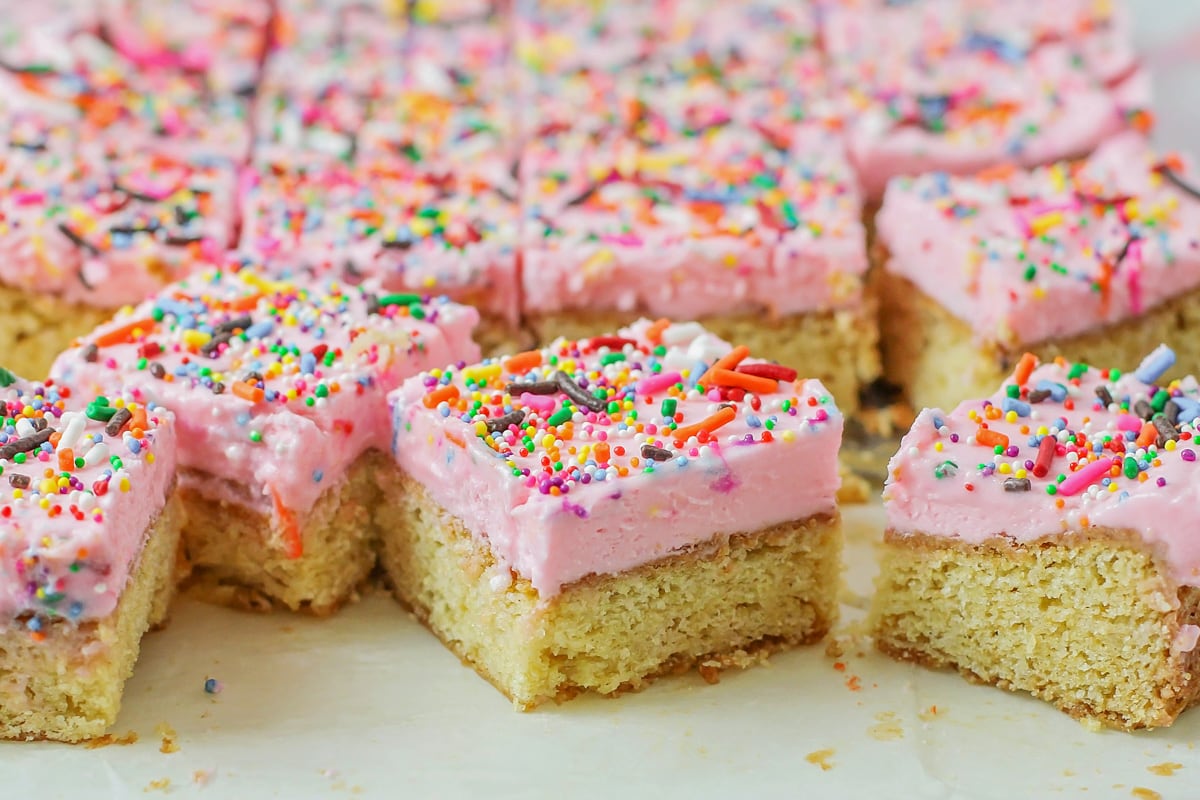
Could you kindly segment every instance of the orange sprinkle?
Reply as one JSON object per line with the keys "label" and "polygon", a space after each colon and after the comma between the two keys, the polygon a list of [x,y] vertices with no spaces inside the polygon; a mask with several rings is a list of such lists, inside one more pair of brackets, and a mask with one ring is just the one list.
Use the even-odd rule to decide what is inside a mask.
{"label": "orange sprinkle", "polygon": [[444,437],[449,441],[461,448],[465,449],[466,445],[465,442],[454,433],[448,430],[444,431]]}
{"label": "orange sprinkle", "polygon": [[423,399],[423,404],[426,408],[433,409],[442,401],[450,402],[459,398],[459,390],[454,384],[449,384],[444,386],[440,387],[429,393]]}
{"label": "orange sprinkle", "polygon": [[129,342],[132,338],[134,332],[140,329],[144,332],[150,332],[157,325],[153,319],[145,319],[132,322],[107,332],[96,338],[94,344],[98,347],[104,347]]}
{"label": "orange sprinkle", "polygon": [[976,434],[976,442],[981,445],[988,447],[1000,446],[1007,449],[1009,443],[1009,439],[1007,435],[991,430],[984,428],[980,428]]}
{"label": "orange sprinkle", "polygon": [[74,467],[74,451],[70,448],[65,448],[58,451],[58,463],[60,471],[71,471]]}
{"label": "orange sprinkle", "polygon": [[272,486],[271,491],[275,515],[279,521],[284,544],[285,553],[289,559],[297,559],[303,555],[303,544],[300,529],[293,512],[284,506],[280,497]]}
{"label": "orange sprinkle", "polygon": [[610,457],[610,445],[606,442],[599,442],[594,446],[594,450],[596,457],[598,463],[603,464],[608,462]]}
{"label": "orange sprinkle", "polygon": [[138,428],[144,431],[149,427],[147,416],[144,407],[140,405],[131,405],[127,407],[131,414],[130,420],[127,424],[131,427]]}
{"label": "orange sprinkle", "polygon": [[505,360],[503,364],[505,371],[515,374],[524,374],[541,365],[542,361],[542,353],[538,350],[531,350],[519,353]]}
{"label": "orange sprinkle", "polygon": [[732,370],[714,367],[710,372],[709,381],[716,386],[735,387],[760,394],[770,394],[778,391],[778,381],[768,378],[737,372]]}
{"label": "orange sprinkle", "polygon": [[670,320],[666,318],[660,318],[651,324],[647,329],[645,334],[648,341],[653,344],[658,345],[662,343],[662,337],[665,330],[670,324]]}
{"label": "orange sprinkle", "polygon": [[1008,178],[1014,174],[1016,170],[1015,164],[1008,162],[1004,162],[988,168],[976,173],[975,177],[979,180],[986,181],[1002,181]]}
{"label": "orange sprinkle", "polygon": [[261,293],[248,296],[231,301],[227,305],[228,309],[234,311],[244,311],[253,310],[263,296]]}
{"label": "orange sprinkle", "polygon": [[686,442],[691,437],[703,431],[710,433],[731,422],[736,418],[736,411],[731,407],[726,407],[721,409],[714,414],[695,424],[678,428],[673,433],[673,437],[678,441]]}
{"label": "orange sprinkle", "polygon": [[1023,386],[1028,380],[1031,374],[1037,365],[1037,356],[1027,351],[1018,362],[1014,376],[1015,383],[1019,386]]}
{"label": "orange sprinkle", "polygon": [[263,389],[241,381],[237,381],[232,384],[232,391],[234,395],[240,398],[256,404],[262,401],[265,395]]}
{"label": "orange sprinkle", "polygon": [[1139,448],[1145,448],[1157,440],[1158,432],[1152,422],[1146,421],[1143,425],[1141,430],[1135,442]]}
{"label": "orange sprinkle", "polygon": [[713,372],[718,369],[731,370],[735,369],[741,361],[748,357],[750,352],[748,347],[744,345],[739,345],[727,354],[716,361],[705,373],[701,378],[699,384],[707,385]]}

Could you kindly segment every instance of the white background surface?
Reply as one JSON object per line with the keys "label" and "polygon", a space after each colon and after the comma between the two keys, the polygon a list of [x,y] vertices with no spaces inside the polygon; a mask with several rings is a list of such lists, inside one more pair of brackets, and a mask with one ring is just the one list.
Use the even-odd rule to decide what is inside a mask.
{"label": "white background surface", "polygon": [[[821,647],[775,656],[767,667],[724,675],[719,686],[707,686],[695,675],[660,682],[646,692],[612,701],[588,697],[530,714],[517,714],[502,696],[467,669],[385,596],[375,596],[326,621],[283,615],[255,616],[183,602],[168,630],[148,636],[115,733],[137,732],[138,742],[92,750],[58,745],[0,743],[0,799],[193,797],[204,798],[471,797],[664,797],[961,798],[972,800],[1050,797],[1123,798],[1200,798],[1200,711],[1193,711],[1169,730],[1141,734],[1093,733],[1038,701],[883,659],[852,637],[873,573],[873,544],[881,527],[878,508],[845,510],[850,548],[843,669]],[[1200,154],[1200,0],[1138,2],[1138,38],[1155,71],[1161,142]],[[163,729],[175,731],[178,752],[160,753]],[[202,691],[208,676],[224,683],[217,696]]]}

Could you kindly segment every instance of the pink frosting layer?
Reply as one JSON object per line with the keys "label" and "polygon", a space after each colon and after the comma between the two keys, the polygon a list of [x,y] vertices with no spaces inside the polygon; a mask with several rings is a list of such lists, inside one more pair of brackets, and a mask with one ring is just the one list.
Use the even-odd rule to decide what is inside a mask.
{"label": "pink frosting layer", "polygon": [[1200,285],[1200,200],[1195,193],[1200,175],[1188,161],[1152,153],[1140,138],[1131,134],[1113,140],[1082,165],[1061,164],[1031,171],[968,179],[935,174],[897,180],[890,187],[876,222],[879,238],[892,254],[887,269],[906,278],[973,329],[977,339],[1012,346],[1076,334],[1135,316]]}
{"label": "pink frosting layer", "polygon": [[242,249],[265,259],[332,268],[356,280],[366,277],[377,279],[390,291],[444,294],[515,323],[518,318],[515,195],[505,190],[507,164],[493,160],[453,175],[373,162],[360,167],[328,166],[303,170],[265,168],[250,175],[243,183],[241,203],[243,211]]}
{"label": "pink frosting layer", "polygon": [[1086,154],[1110,136],[1133,125],[1143,126],[1149,101],[1149,80],[1135,65],[1126,18],[1111,3],[1077,0],[1061,3],[927,0],[895,7],[881,0],[830,4],[824,16],[823,36],[835,76],[845,82],[847,109],[852,119],[848,131],[848,146],[868,197],[880,198],[889,178],[938,170],[964,175],[1006,161],[1031,166]]}
{"label": "pink frosting layer", "polygon": [[538,312],[583,308],[616,310],[684,318],[762,310],[786,314],[855,306],[861,301],[861,279],[867,265],[861,221],[861,202],[851,172],[837,144],[823,130],[810,126],[787,131],[790,138],[781,153],[778,139],[758,124],[728,124],[701,137],[670,134],[655,147],[638,147],[628,142],[607,139],[596,145],[582,137],[563,137],[527,146],[522,161],[524,197],[529,198],[523,223],[524,299],[527,309]]}
{"label": "pink frosting layer", "polygon": [[[235,172],[231,163],[163,154],[118,154],[77,147],[64,140],[63,125],[44,126],[38,118],[23,118],[10,124],[10,141],[26,142],[32,147],[9,153],[0,176],[0,283],[28,291],[55,295],[67,302],[112,309],[138,301],[160,290],[163,284],[216,261],[232,242],[235,220]],[[46,149],[32,149],[43,142]]]}
{"label": "pink frosting layer", "polygon": [[282,519],[308,511],[326,489],[336,487],[350,465],[368,448],[387,448],[390,426],[385,394],[421,369],[479,357],[470,335],[478,317],[474,310],[442,300],[421,301],[415,296],[385,295],[372,285],[356,287],[303,275],[264,274],[260,266],[233,266],[223,271],[206,271],[123,313],[57,359],[51,374],[58,379],[95,392],[126,385],[133,396],[162,404],[176,412],[181,438],[180,465],[243,486],[251,504]]}
{"label": "pink frosting layer", "polygon": [[[465,369],[431,372],[411,379],[391,396],[394,418],[393,452],[400,467],[423,484],[433,499],[489,545],[499,562],[497,580],[507,586],[508,569],[529,580],[544,600],[587,575],[619,573],[731,534],[836,511],[837,455],[844,420],[818,381],[797,380],[794,369],[762,366],[692,322],[657,326],[643,320],[616,335],[577,342],[562,341],[510,360],[489,360]],[[717,360],[719,369],[700,393],[696,383]],[[760,383],[749,392],[732,384],[756,374]],[[478,409],[466,405],[467,396],[480,398]],[[560,388],[569,383],[571,402]]]}
{"label": "pink frosting layer", "polygon": [[1043,364],[1022,380],[1023,368],[992,398],[964,402],[949,414],[936,409],[922,411],[891,462],[884,498],[889,527],[900,534],[919,533],[978,544],[999,535],[1020,543],[1101,527],[1133,531],[1160,554],[1171,578],[1183,585],[1200,585],[1200,466],[1197,443],[1200,389],[1192,377],[1165,384],[1159,376],[1174,363],[1174,354],[1162,346],[1130,374],[1063,363]]}
{"label": "pink frosting layer", "polygon": [[175,478],[176,432],[171,415],[162,408],[145,407],[112,393],[100,403],[77,391],[68,392],[56,385],[9,384],[12,376],[0,372],[0,416],[0,631],[21,625],[36,637],[47,619],[60,618],[73,622],[105,618],[113,612],[142,551],[148,528],[164,507]]}

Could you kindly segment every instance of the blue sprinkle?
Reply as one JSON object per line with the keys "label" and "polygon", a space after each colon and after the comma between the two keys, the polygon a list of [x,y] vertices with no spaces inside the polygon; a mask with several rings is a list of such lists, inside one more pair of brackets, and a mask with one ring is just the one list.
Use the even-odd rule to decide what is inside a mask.
{"label": "blue sprinkle", "polygon": [[1146,356],[1134,372],[1136,378],[1146,384],[1153,384],[1169,369],[1176,363],[1176,356],[1173,350],[1164,344],[1160,344],[1156,349]]}
{"label": "blue sprinkle", "polygon": [[762,427],[762,423],[760,419],[755,415],[751,414],[746,414],[746,422],[749,427],[754,428],[758,428]]}
{"label": "blue sprinkle", "polygon": [[935,415],[932,418],[932,423],[934,428],[940,430],[945,424],[943,419]]}
{"label": "blue sprinkle", "polygon": [[311,374],[315,372],[316,366],[316,358],[310,353],[306,353],[301,356],[300,365],[302,373],[307,374]]}
{"label": "blue sprinkle", "polygon": [[1171,399],[1179,409],[1178,421],[1187,422],[1191,422],[1200,416],[1200,403],[1190,398],[1180,397],[1175,397]]}
{"label": "blue sprinkle", "polygon": [[73,620],[77,620],[81,615],[83,611],[83,604],[78,601],[74,601],[70,606],[68,610],[68,616]]}
{"label": "blue sprinkle", "polygon": [[320,469],[315,469],[312,476],[314,481],[319,483],[323,480],[324,472]]}
{"label": "blue sprinkle", "polygon": [[1019,417],[1029,417],[1031,410],[1030,405],[1015,398],[1004,397],[1001,404],[1002,411],[1006,412],[1015,411]]}
{"label": "blue sprinkle", "polygon": [[248,338],[253,339],[262,338],[270,334],[274,328],[274,322],[268,319],[255,323],[245,330],[245,334]]}
{"label": "blue sprinkle", "polygon": [[1046,379],[1042,379],[1037,384],[1035,388],[1038,390],[1050,392],[1051,398],[1056,402],[1061,402],[1067,397],[1067,390],[1065,386],[1056,382]]}
{"label": "blue sprinkle", "polygon": [[204,691],[209,694],[216,694],[220,692],[222,687],[218,680],[210,677],[205,680],[204,685]]}

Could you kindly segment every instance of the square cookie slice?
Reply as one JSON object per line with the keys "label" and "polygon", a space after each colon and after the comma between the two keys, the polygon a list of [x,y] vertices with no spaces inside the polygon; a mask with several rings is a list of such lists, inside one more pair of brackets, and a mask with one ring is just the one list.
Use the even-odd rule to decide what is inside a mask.
{"label": "square cookie slice", "polygon": [[1151,151],[1140,138],[1132,135],[1112,140],[1085,162],[1063,163],[1030,171],[1006,168],[963,179],[940,174],[898,179],[890,186],[877,221],[882,306],[881,337],[886,376],[903,387],[916,407],[952,407],[964,398],[985,396],[1004,379],[1025,349],[1045,359],[1056,357],[1106,364],[1132,363],[1162,340],[1180,348],[1181,363],[1200,363],[1198,292],[1200,285],[1200,177],[1190,160]]}
{"label": "square cookie slice", "polygon": [[163,622],[175,582],[182,509],[175,495],[176,431],[171,414],[161,407],[135,402],[120,393],[97,398],[56,384],[29,384],[0,369],[0,567],[0,738],[81,741],[102,735],[116,720],[124,685],[137,659],[141,638],[149,628]]}
{"label": "square cookie slice", "polygon": [[1129,374],[1059,360],[1041,365],[1028,353],[998,392],[965,402],[950,413],[923,411],[892,460],[884,497],[888,523],[872,616],[877,646],[895,657],[937,667],[954,667],[970,679],[1032,694],[1085,721],[1123,728],[1167,726],[1199,697],[1200,548],[1197,544],[1197,441],[1200,389],[1194,379],[1163,380],[1175,354],[1161,346]]}
{"label": "square cookie slice", "polygon": [[224,270],[207,270],[118,315],[61,356],[52,370],[56,378],[98,391],[123,384],[137,397],[163,404],[177,413],[180,435],[181,494],[189,513],[184,543],[199,586],[219,601],[258,604],[267,599],[292,609],[328,612],[348,597],[376,563],[369,508],[374,498],[373,452],[386,449],[390,426],[385,395],[406,377],[433,366],[479,358],[469,335],[478,318],[474,309],[414,295],[390,294],[306,274],[266,273],[255,264],[235,264]]}
{"label": "square cookie slice", "polygon": [[837,454],[844,419],[818,381],[798,379],[795,370],[755,360],[695,324],[640,321],[616,334],[575,341],[560,338],[546,348],[460,368],[423,373],[392,394],[394,469],[380,471],[385,500],[378,512],[384,568],[399,598],[460,657],[523,709],[589,691],[607,694],[642,687],[652,677],[692,667],[747,666],[768,652],[821,639],[836,619],[841,547]]}

